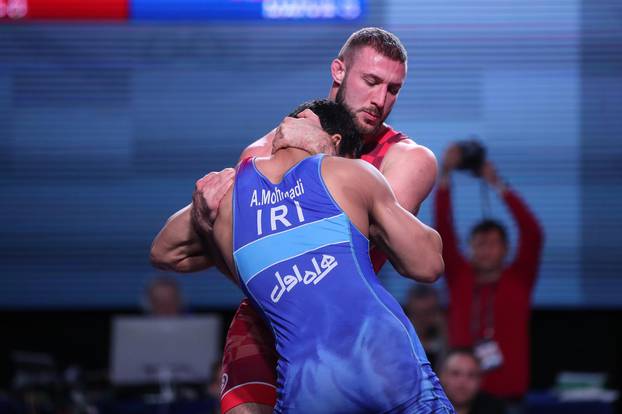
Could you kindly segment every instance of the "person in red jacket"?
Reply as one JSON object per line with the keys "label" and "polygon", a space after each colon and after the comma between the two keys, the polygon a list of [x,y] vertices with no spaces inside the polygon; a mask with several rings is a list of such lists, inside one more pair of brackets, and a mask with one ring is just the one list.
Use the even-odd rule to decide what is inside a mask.
{"label": "person in red jacket", "polygon": [[474,227],[470,235],[470,256],[465,258],[459,248],[459,241],[453,225],[450,185],[451,174],[461,163],[461,149],[456,145],[451,145],[444,155],[439,186],[435,198],[435,214],[436,228],[442,237],[446,279],[449,292],[448,323],[448,339],[451,347],[474,347],[486,373],[483,378],[482,390],[508,401],[520,401],[528,389],[529,377],[529,323],[532,291],[536,280],[543,243],[543,232],[536,218],[517,194],[500,180],[492,163],[486,160],[480,171],[480,176],[488,185],[496,190],[509,209],[518,227],[519,233],[517,250],[514,260],[510,263],[505,262],[508,252],[508,242],[505,227],[493,220],[484,220]]}

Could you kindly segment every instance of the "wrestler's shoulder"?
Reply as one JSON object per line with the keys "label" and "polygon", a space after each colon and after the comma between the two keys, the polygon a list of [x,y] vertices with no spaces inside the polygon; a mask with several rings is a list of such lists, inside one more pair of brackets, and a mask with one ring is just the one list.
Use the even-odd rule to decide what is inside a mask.
{"label": "wrestler's shoulder", "polygon": [[417,142],[413,139],[403,134],[402,135],[403,139],[394,143],[390,145],[385,157],[407,157],[405,158],[414,157],[430,157],[435,158],[434,153],[430,149],[423,145]]}
{"label": "wrestler's shoulder", "polygon": [[436,166],[437,162],[434,154],[430,149],[425,146],[420,144],[409,138],[407,138],[391,145],[386,154],[381,167],[381,170],[399,165],[405,167],[424,164],[428,164]]}
{"label": "wrestler's shoulder", "polygon": [[251,157],[258,157],[267,156],[271,154],[272,148],[272,144],[274,137],[275,130],[273,130],[268,133],[254,142],[247,146],[240,157],[240,159]]}
{"label": "wrestler's shoulder", "polygon": [[333,155],[324,155],[324,163],[327,163],[327,165],[341,167],[348,169],[352,168],[354,169],[363,168],[367,168],[370,164],[360,159],[345,158],[345,157]]}
{"label": "wrestler's shoulder", "polygon": [[407,162],[418,161],[416,162],[427,161],[432,161],[437,162],[433,152],[425,146],[419,143],[403,132],[395,129],[390,125],[385,124],[391,134],[392,134],[399,139],[389,143],[384,159],[384,161],[400,160]]}
{"label": "wrestler's shoulder", "polygon": [[371,164],[361,159],[350,159],[337,156],[325,156],[324,163],[325,168],[323,170],[334,176],[344,179],[354,176],[358,178],[363,178],[376,175],[378,172]]}

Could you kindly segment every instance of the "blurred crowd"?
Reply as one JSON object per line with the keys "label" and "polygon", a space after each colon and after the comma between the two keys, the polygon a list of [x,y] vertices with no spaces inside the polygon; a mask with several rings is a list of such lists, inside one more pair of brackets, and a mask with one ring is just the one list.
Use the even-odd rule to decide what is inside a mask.
{"label": "blurred crowd", "polygon": [[[543,243],[543,232],[536,218],[515,190],[501,179],[493,163],[486,159],[484,147],[474,141],[464,141],[450,145],[444,153],[434,203],[435,228],[442,235],[447,306],[442,306],[438,291],[434,287],[423,285],[413,287],[403,305],[414,326],[431,363],[438,374],[448,396],[459,414],[520,413],[523,409],[523,400],[529,386],[529,325],[531,306],[531,296],[537,275]],[[507,231],[505,225],[491,217],[476,219],[468,236],[468,252],[461,252],[460,239],[454,224],[452,205],[460,206],[460,200],[452,201],[452,177],[457,171],[469,173],[482,180],[487,187],[495,191],[511,213],[518,231],[516,252],[511,256]]]}

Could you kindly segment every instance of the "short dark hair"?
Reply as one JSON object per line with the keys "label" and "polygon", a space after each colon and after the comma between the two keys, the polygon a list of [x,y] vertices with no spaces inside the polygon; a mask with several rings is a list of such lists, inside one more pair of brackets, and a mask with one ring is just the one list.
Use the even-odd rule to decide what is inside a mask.
{"label": "short dark hair", "polygon": [[289,116],[295,117],[304,110],[309,109],[318,116],[323,130],[329,134],[337,134],[341,135],[341,139],[337,153],[340,156],[351,156],[359,159],[362,150],[363,142],[362,136],[357,129],[352,115],[345,105],[325,99],[306,102],[298,106]]}
{"label": "short dark hair", "polygon": [[406,64],[408,58],[406,49],[398,37],[392,33],[377,27],[366,27],[354,32],[343,45],[338,55],[338,59],[345,61],[350,60],[356,50],[361,47],[367,46],[371,47],[379,53],[389,58]]}
{"label": "short dark hair", "polygon": [[473,226],[473,227],[470,233],[470,241],[478,234],[485,233],[491,231],[497,231],[500,235],[504,243],[507,243],[508,239],[507,236],[507,232],[504,226],[500,222],[490,219],[484,219]]}
{"label": "short dark hair", "polygon": [[474,351],[472,347],[455,347],[457,348],[452,348],[447,351],[444,355],[439,365],[439,372],[444,369],[447,362],[452,356],[457,355],[461,355],[469,357],[480,367],[480,362]]}

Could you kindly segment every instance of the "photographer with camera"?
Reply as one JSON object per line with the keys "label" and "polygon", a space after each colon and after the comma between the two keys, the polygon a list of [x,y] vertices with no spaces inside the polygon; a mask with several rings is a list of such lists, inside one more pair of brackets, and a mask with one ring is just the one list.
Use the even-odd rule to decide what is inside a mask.
{"label": "photographer with camera", "polygon": [[[449,291],[448,324],[449,343],[451,347],[473,347],[485,374],[482,381],[482,389],[495,396],[505,399],[510,406],[520,407],[522,399],[528,388],[529,374],[529,327],[531,295],[536,280],[543,242],[543,234],[538,221],[518,195],[499,178],[493,164],[486,159],[485,149],[476,141],[464,141],[450,146],[444,154],[440,180],[435,199],[435,211],[436,229],[442,235],[446,278]],[[497,192],[509,209],[517,225],[519,232],[516,256],[511,263],[504,263],[509,249],[505,227],[495,220],[485,219],[476,224],[471,231],[469,240],[470,254],[468,258],[462,255],[453,223],[450,191],[451,175],[454,170],[469,170]]]}

